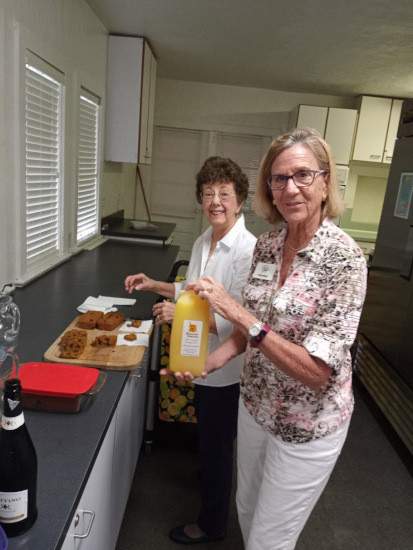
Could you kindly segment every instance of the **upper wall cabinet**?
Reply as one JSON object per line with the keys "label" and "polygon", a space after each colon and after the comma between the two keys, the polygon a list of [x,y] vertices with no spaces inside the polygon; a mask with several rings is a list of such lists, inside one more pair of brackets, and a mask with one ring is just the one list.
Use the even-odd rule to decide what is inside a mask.
{"label": "upper wall cabinet", "polygon": [[360,112],[353,155],[353,160],[386,163],[391,163],[393,152],[401,112],[402,100],[379,97],[363,96],[361,99]]}
{"label": "upper wall cabinet", "polygon": [[357,115],[357,111],[352,109],[321,107],[317,106],[299,105],[296,119],[292,122],[298,127],[310,127],[316,129],[326,139],[332,150],[336,163],[347,165],[350,161]]}
{"label": "upper wall cabinet", "polygon": [[350,161],[357,119],[357,110],[353,109],[335,108],[329,108],[325,136],[325,140],[330,146],[337,164],[341,164],[348,165]]}
{"label": "upper wall cabinet", "polygon": [[156,60],[146,40],[142,38],[110,35],[108,46],[106,117],[105,160],[130,163],[151,164],[152,148],[156,75]]}
{"label": "upper wall cabinet", "polygon": [[298,113],[296,125],[299,128],[311,128],[316,129],[323,137],[325,133],[328,110],[328,107],[324,107],[305,105],[299,105],[298,109]]}

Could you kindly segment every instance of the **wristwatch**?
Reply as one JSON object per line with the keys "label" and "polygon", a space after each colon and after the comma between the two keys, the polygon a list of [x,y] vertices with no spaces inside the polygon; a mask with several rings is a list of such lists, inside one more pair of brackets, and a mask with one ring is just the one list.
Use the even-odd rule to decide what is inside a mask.
{"label": "wristwatch", "polygon": [[250,326],[248,330],[250,346],[253,347],[258,347],[258,346],[264,338],[271,329],[269,325],[261,322],[257,322]]}

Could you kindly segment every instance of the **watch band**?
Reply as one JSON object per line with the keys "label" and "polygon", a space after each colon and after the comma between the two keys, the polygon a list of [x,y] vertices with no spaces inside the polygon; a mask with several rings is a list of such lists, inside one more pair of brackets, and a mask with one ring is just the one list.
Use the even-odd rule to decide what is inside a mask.
{"label": "watch band", "polygon": [[271,327],[266,323],[264,323],[260,331],[257,336],[252,337],[250,340],[250,346],[255,348],[259,345],[271,329]]}

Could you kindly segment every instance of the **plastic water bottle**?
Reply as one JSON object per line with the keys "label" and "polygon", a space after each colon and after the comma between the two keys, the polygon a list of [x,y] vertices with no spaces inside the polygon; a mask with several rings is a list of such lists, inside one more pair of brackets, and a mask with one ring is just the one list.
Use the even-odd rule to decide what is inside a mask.
{"label": "plastic water bottle", "polygon": [[[0,390],[3,386],[4,382],[16,368],[16,358],[15,351],[20,328],[20,312],[18,306],[14,303],[10,292],[14,287],[6,284],[0,292]],[[17,372],[12,373],[16,376]]]}

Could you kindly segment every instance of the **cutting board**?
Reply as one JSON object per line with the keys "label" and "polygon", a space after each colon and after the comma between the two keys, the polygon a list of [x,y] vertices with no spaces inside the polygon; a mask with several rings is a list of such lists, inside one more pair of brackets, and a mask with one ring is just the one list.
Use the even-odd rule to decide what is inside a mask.
{"label": "cutting board", "polygon": [[118,334],[118,329],[111,331],[103,331],[95,329],[87,330],[87,344],[82,354],[77,359],[61,358],[58,343],[65,332],[72,329],[77,329],[76,325],[79,315],[67,327],[51,345],[45,353],[44,357],[47,361],[63,363],[77,364],[89,366],[95,366],[103,369],[118,370],[131,370],[136,368],[141,363],[145,350],[145,346],[128,346],[124,345],[112,347],[97,348],[91,345],[96,337],[103,334]]}

